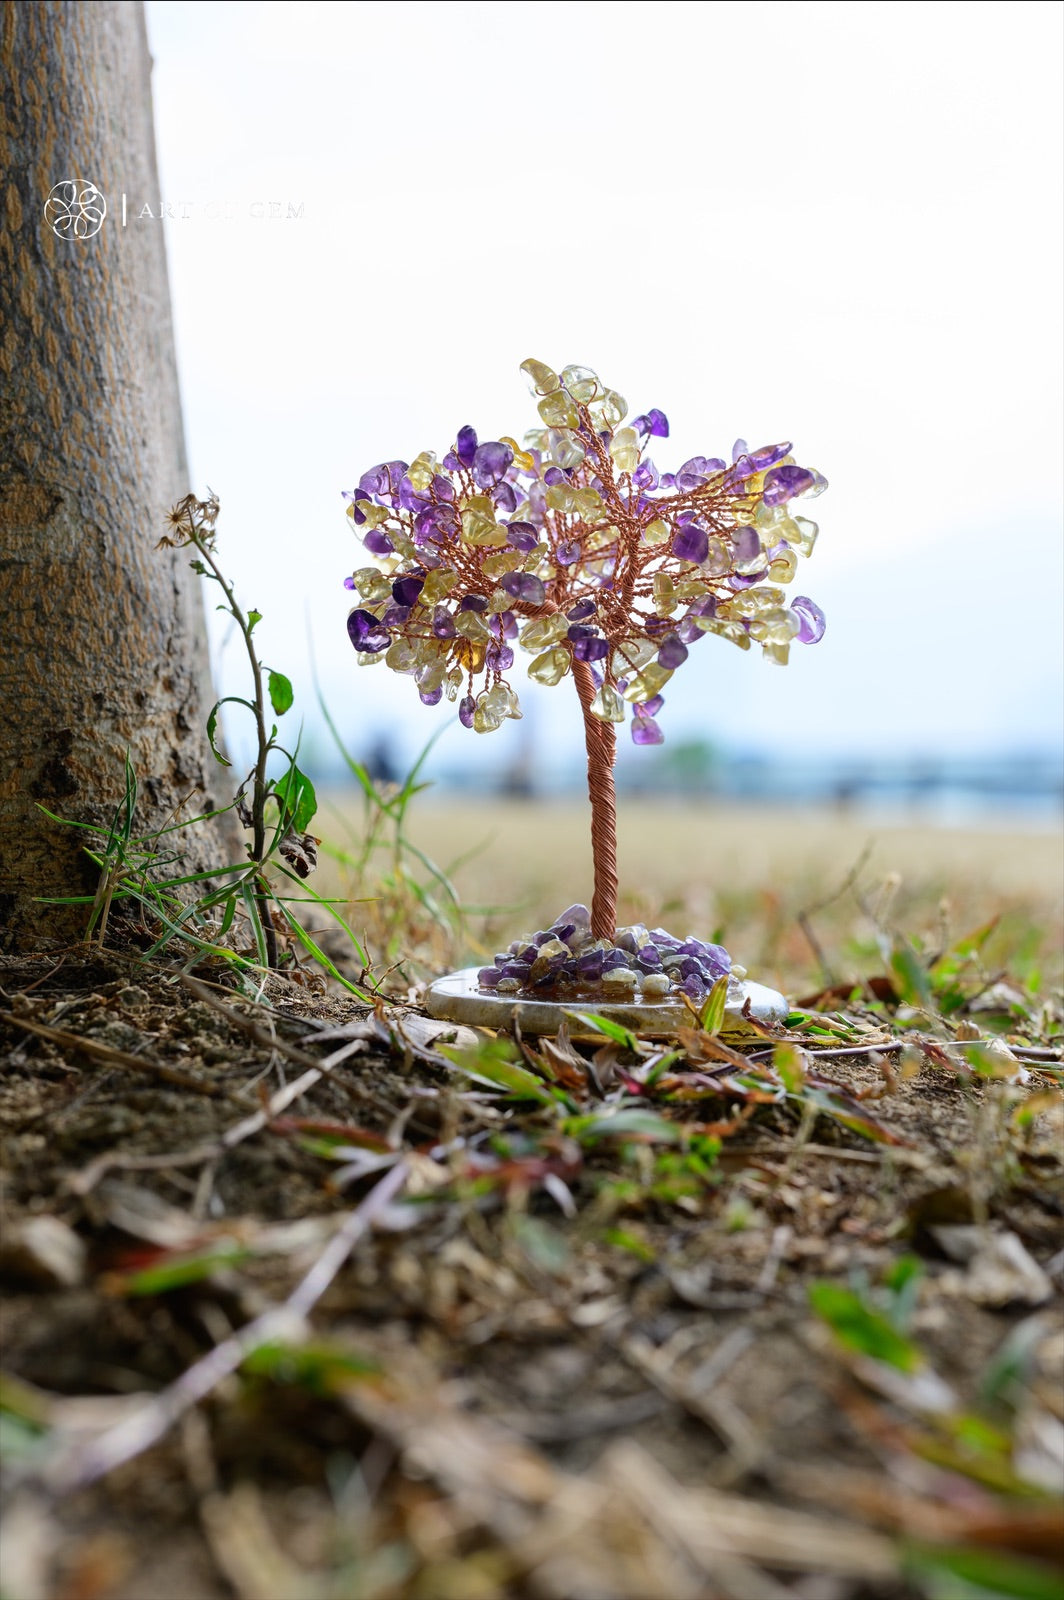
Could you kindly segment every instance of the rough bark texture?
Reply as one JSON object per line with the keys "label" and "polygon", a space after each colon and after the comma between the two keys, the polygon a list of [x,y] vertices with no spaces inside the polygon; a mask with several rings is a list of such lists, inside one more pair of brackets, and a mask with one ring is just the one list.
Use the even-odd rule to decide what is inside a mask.
{"label": "rough bark texture", "polygon": [[[0,948],[72,937],[84,924],[83,914],[34,904],[35,897],[83,892],[92,882],[76,831],[51,824],[36,807],[39,802],[67,817],[96,822],[110,816],[122,790],[122,756],[128,746],[141,786],[140,825],[157,824],[188,791],[200,786],[197,808],[217,799],[218,775],[202,736],[210,692],[202,600],[186,554],[156,550],[165,512],[188,488],[161,221],[132,220],[145,201],[159,209],[150,88],[150,63],[141,4],[2,0],[0,41],[0,615]],[[51,190],[65,178],[90,179],[106,196],[108,213],[94,238],[58,238],[43,210]],[[192,864],[203,864],[215,841],[204,832],[190,847]],[[122,226],[121,193],[129,195],[129,226]]]}

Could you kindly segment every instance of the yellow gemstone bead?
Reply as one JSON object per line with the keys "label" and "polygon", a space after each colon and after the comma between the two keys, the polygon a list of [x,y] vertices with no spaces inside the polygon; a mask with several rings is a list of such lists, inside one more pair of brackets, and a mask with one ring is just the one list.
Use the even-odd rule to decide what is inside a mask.
{"label": "yellow gemstone bead", "polygon": [[631,703],[641,703],[650,699],[662,689],[672,676],[672,671],[652,661],[643,670],[630,680],[624,692],[624,699]]}
{"label": "yellow gemstone bead", "polygon": [[521,363],[521,370],[525,372],[531,380],[534,394],[545,395],[557,390],[560,386],[559,376],[547,365],[533,358],[529,358]]}
{"label": "yellow gemstone bead", "polygon": [[559,644],[546,650],[535,658],[528,666],[528,675],[535,681],[550,686],[557,684],[571,669],[571,655],[569,650]]}
{"label": "yellow gemstone bead", "polygon": [[451,568],[441,567],[429,571],[426,576],[420,598],[425,604],[432,604],[440,600],[454,588],[458,582],[458,576]]}
{"label": "yellow gemstone bead", "polygon": [[479,733],[484,733],[497,730],[504,719],[503,715],[487,704],[488,694],[483,692],[478,698],[475,705],[473,717],[473,730]]}
{"label": "yellow gemstone bead", "polygon": [[789,643],[782,644],[767,642],[762,646],[764,658],[771,663],[780,666],[787,666],[789,658]]}
{"label": "yellow gemstone bead", "polygon": [[708,542],[707,555],[699,569],[709,577],[716,577],[726,575],[731,569],[731,558],[730,551],[725,543],[719,538],[711,537]]}
{"label": "yellow gemstone bead", "polygon": [[547,486],[546,492],[547,504],[550,509],[562,513],[567,513],[573,510],[575,497],[575,493],[570,484],[565,481]]}
{"label": "yellow gemstone bead", "polygon": [[591,369],[576,365],[569,365],[562,369],[561,379],[566,388],[575,400],[585,402],[592,400],[598,392],[600,387],[597,375]]}
{"label": "yellow gemstone bead", "polygon": [[[522,566],[527,558],[525,552],[509,550],[503,550],[498,553],[485,558],[482,563],[482,570],[487,577],[498,578],[510,571]],[[507,609],[503,606],[498,609]]]}
{"label": "yellow gemstone bead", "polygon": [[365,652],[356,652],[356,664],[361,667],[370,666],[384,659],[384,652],[369,653]]}
{"label": "yellow gemstone bead", "polygon": [[774,583],[787,584],[792,581],[797,570],[797,554],[792,548],[781,552],[769,565],[769,575]]}
{"label": "yellow gemstone bead", "polygon": [[609,684],[604,683],[598,690],[589,708],[591,713],[601,720],[611,722],[623,722],[625,714],[623,702],[616,688]]}
{"label": "yellow gemstone bead", "polygon": [[619,429],[614,435],[609,448],[610,456],[620,471],[625,473],[633,472],[640,462],[640,448],[637,433],[632,427]]}
{"label": "yellow gemstone bead", "polygon": [[506,533],[496,523],[493,502],[486,496],[474,496],[467,502],[461,513],[462,535],[466,542],[480,546],[501,546],[507,543]]}
{"label": "yellow gemstone bead", "polygon": [[560,389],[539,401],[537,409],[543,421],[553,428],[576,427],[580,422],[579,412],[572,398],[563,390]]}
{"label": "yellow gemstone bead", "polygon": [[466,639],[486,642],[490,638],[490,634],[479,613],[471,609],[458,612],[454,618],[455,633]]}
{"label": "yellow gemstone bead", "polygon": [[549,449],[549,431],[545,429],[529,429],[523,436],[523,444],[525,451],[538,451],[543,452]]}
{"label": "yellow gemstone bead", "polygon": [[583,444],[575,434],[567,430],[551,430],[549,437],[551,455],[554,463],[565,470],[570,470],[580,465],[586,457],[586,451]]}
{"label": "yellow gemstone bead", "polygon": [[674,593],[678,601],[687,601],[704,597],[706,593],[706,586],[704,581],[696,578],[689,578],[675,585]]}
{"label": "yellow gemstone bead", "polygon": [[646,525],[642,534],[642,541],[649,546],[659,546],[668,542],[671,531],[668,523],[658,518]]}
{"label": "yellow gemstone bead", "polygon": [[612,427],[622,422],[628,411],[628,406],[626,401],[618,392],[610,390],[603,396],[602,403],[604,413],[608,424]]}
{"label": "yellow gemstone bead", "polygon": [[408,673],[418,666],[416,651],[411,642],[402,638],[393,641],[385,654],[385,661],[391,670],[402,673]]}
{"label": "yellow gemstone bead", "polygon": [[519,643],[528,651],[540,651],[553,644],[567,633],[568,627],[567,619],[560,612],[532,619],[520,630]]}
{"label": "yellow gemstone bead", "polygon": [[484,663],[487,648],[483,641],[466,638],[459,638],[453,648],[453,658],[459,668],[471,674],[475,674],[480,671]]}
{"label": "yellow gemstone bead", "polygon": [[673,580],[667,573],[659,572],[653,577],[652,590],[656,610],[659,615],[668,616],[677,608],[677,596]]}
{"label": "yellow gemstone bead", "polygon": [[452,668],[446,675],[443,686],[447,699],[452,702],[457,699],[464,686],[465,680],[464,674],[457,668]]}
{"label": "yellow gemstone bead", "polygon": [[574,491],[572,509],[575,514],[587,522],[598,519],[603,511],[603,503],[601,497],[596,490],[590,487],[586,487]]}
{"label": "yellow gemstone bead", "polygon": [[376,567],[368,567],[356,571],[353,575],[355,587],[360,597],[372,604],[391,599],[391,584],[387,577]]}
{"label": "yellow gemstone bead", "polygon": [[[361,526],[367,529],[374,529],[387,522],[391,513],[387,508],[379,506],[368,500],[360,500],[355,503],[366,521]],[[348,506],[348,514],[352,515],[352,507]]]}
{"label": "yellow gemstone bead", "polygon": [[797,515],[793,520],[795,531],[790,537],[790,541],[798,550],[801,555],[808,557],[812,552],[819,532],[818,523]]}
{"label": "yellow gemstone bead", "polygon": [[654,658],[658,647],[648,639],[636,639],[625,643],[614,651],[611,664],[613,675],[617,677],[626,677],[639,670]]}
{"label": "yellow gemstone bead", "polygon": [[529,471],[534,467],[534,460],[532,456],[520,448],[514,439],[508,436],[501,436],[500,442],[507,446],[513,451],[514,463],[520,470]]}
{"label": "yellow gemstone bead", "polygon": [[415,491],[422,492],[429,488],[436,474],[437,462],[436,452],[430,451],[424,451],[419,454],[408,470],[408,474],[411,484]]}

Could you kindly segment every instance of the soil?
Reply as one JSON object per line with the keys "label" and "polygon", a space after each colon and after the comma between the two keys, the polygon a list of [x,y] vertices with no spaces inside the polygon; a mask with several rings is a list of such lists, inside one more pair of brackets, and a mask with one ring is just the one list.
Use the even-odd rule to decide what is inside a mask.
{"label": "soil", "polygon": [[[475,1078],[442,1053],[453,1031],[400,1004],[376,1009],[278,977],[258,1005],[202,969],[193,981],[119,953],[8,958],[0,971],[0,1125],[4,1130],[0,1416],[6,1508],[0,1570],[3,1600],[388,1600],[488,1600],[492,1597],[891,1600],[1054,1593],[1060,1582],[1064,1327],[1059,1059],[1029,1025],[997,1019],[1015,1055],[979,1073],[895,1010],[834,1003],[839,1035],[793,1034],[795,1048],[840,1050],[811,1063],[843,1096],[829,1115],[806,1084],[787,1098],[757,1092],[694,1026],[655,1080],[653,1056],[607,1040],[525,1052],[539,1090],[502,1088],[483,1043],[458,1030]],[[242,1332],[287,1303],[291,1314],[233,1352]],[[309,1065],[347,1046],[348,1056],[293,1093]],[[622,1136],[581,1121],[634,1112]],[[828,1315],[823,1285],[851,1296]],[[192,1393],[214,1351],[220,1364]]]}

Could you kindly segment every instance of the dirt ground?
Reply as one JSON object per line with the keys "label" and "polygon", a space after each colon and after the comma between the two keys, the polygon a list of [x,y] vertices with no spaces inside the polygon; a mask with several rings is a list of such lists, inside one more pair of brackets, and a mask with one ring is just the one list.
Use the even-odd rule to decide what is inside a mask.
{"label": "dirt ground", "polygon": [[693,1018],[671,1046],[602,1036],[510,1046],[427,1020],[415,1005],[360,1003],[279,977],[258,1005],[201,967],[193,980],[122,953],[57,952],[0,966],[0,1125],[3,1129],[0,1593],[4,1600],[539,1600],[963,1600],[1060,1594],[1064,1467],[1064,1276],[1059,1003],[961,945],[914,975],[902,957],[860,991],[806,993],[780,1039],[752,1038],[739,1053]]}

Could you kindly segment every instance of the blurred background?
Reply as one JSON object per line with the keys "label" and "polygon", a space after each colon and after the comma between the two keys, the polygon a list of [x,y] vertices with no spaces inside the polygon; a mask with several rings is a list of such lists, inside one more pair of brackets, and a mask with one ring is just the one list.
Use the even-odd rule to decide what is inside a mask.
{"label": "blurred background", "polygon": [[[1032,878],[1057,871],[1063,749],[1060,489],[1061,11],[1045,4],[559,3],[248,4],[148,0],[161,195],[129,198],[130,225],[165,228],[193,483],[221,496],[221,549],[240,596],[265,614],[257,636],[266,661],[291,676],[305,721],[303,766],[343,798],[343,767],[316,708],[311,666],[348,749],[382,776],[401,775],[438,729],[422,775],[476,844],[486,825],[473,814],[498,792],[579,815],[582,731],[568,685],[539,690],[514,671],[527,716],[486,738],[459,728],[449,707],[423,708],[409,679],[357,666],[346,636],[344,576],[363,562],[340,497],[376,461],[446,448],[461,425],[519,436],[536,421],[520,360],[590,364],[638,410],[661,406],[673,425],[658,466],[786,438],[832,485],[814,510],[822,536],[795,583],[827,610],[827,637],[781,670],[712,638],[669,686],[662,749],[622,748],[619,775],[647,829],[669,793],[696,822],[717,807],[716,854],[745,815],[783,843],[822,824],[838,844],[837,826],[952,830],[967,862],[977,834],[985,871],[1007,856],[1006,835],[1029,835]],[[213,636],[220,693],[241,689],[238,640]],[[652,841],[636,829],[630,870]]]}

